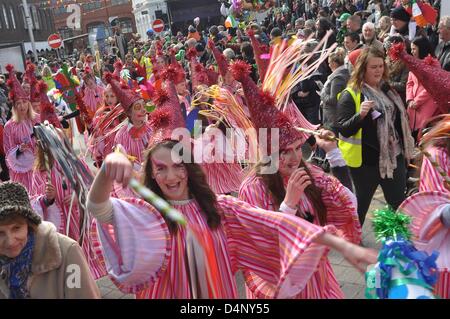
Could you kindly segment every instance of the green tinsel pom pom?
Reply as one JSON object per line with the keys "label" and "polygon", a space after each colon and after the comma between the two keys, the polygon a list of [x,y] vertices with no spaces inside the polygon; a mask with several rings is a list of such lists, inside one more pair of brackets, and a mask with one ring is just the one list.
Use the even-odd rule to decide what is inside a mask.
{"label": "green tinsel pom pom", "polygon": [[388,206],[383,209],[378,209],[373,212],[373,220],[372,218],[373,227],[377,241],[386,240],[384,239],[392,238],[395,240],[399,238],[399,236],[406,240],[410,240],[411,236],[409,225],[411,221],[411,217],[405,214],[399,212],[395,212],[391,207]]}

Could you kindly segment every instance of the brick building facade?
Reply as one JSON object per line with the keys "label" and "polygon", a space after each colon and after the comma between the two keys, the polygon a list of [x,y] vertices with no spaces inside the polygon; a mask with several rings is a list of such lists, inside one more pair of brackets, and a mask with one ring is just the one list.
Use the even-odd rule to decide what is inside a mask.
{"label": "brick building facade", "polygon": [[[14,0],[0,0],[0,44],[22,42],[30,42],[22,1]],[[37,1],[28,0],[33,26],[33,31],[35,42],[46,42],[49,35],[55,32],[54,20],[52,10],[49,8],[41,8],[40,4],[42,1]]]}
{"label": "brick building facade", "polygon": [[132,33],[136,32],[135,18],[132,12],[132,4],[131,0],[100,0],[94,1],[90,0],[78,0],[75,4],[79,5],[81,10],[80,29],[75,30],[68,27],[67,20],[75,11],[70,11],[69,5],[76,2],[69,0],[64,0],[54,7],[55,25],[56,30],[60,33],[64,40],[64,45],[69,52],[73,49],[83,50],[89,46],[89,39],[88,34],[96,34],[99,28],[106,38],[111,35],[111,22],[113,18],[117,18],[122,28],[122,32],[130,37]]}

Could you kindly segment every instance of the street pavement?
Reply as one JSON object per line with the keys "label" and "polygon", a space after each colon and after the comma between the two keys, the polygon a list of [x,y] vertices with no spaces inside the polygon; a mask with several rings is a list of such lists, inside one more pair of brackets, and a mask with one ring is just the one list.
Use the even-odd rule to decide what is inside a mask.
{"label": "street pavement", "polygon": [[[339,283],[347,299],[365,299],[365,283],[364,274],[360,273],[347,262],[341,255],[334,251],[329,252],[329,259]],[[128,294],[127,295],[120,292],[111,281],[108,277],[104,277],[96,281],[101,291],[102,298],[107,299],[132,299],[136,296]],[[380,248],[380,244],[375,242],[375,238],[372,229],[369,215],[363,227],[363,245],[366,247],[374,248],[378,250]],[[376,193],[370,207],[369,212],[379,208],[382,208],[385,204],[384,198],[380,188],[379,188]],[[238,285],[240,298],[245,298],[243,283],[243,279],[240,273],[237,273],[236,280]]]}

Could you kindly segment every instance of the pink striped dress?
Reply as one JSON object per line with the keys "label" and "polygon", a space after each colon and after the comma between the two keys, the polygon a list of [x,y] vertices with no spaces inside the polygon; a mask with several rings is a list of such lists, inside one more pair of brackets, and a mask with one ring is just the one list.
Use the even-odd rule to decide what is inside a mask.
{"label": "pink striped dress", "polygon": [[[444,179],[439,173],[433,166],[428,158],[424,156],[422,165],[421,169],[419,191],[440,191],[450,193],[450,190],[445,187]],[[438,147],[431,147],[427,149],[427,150],[436,163],[446,172],[447,176],[450,176],[450,158],[445,149]]]}
{"label": "pink striped dress", "polygon": [[[115,136],[114,145],[122,145],[129,156],[137,157],[134,163],[134,169],[137,173],[140,171],[144,161],[144,152],[148,145],[152,131],[151,127],[148,122],[144,125],[146,126],[145,133],[141,138],[137,139],[133,138],[130,134],[130,130],[132,129],[133,125],[130,123],[119,130]],[[136,195],[128,188],[124,189],[122,185],[115,183],[114,186],[114,192],[115,196],[121,198],[129,197],[133,197]]]}
{"label": "pink striped dress", "polygon": [[[356,209],[356,200],[353,194],[347,189],[335,178],[324,173],[318,168],[310,166],[310,169],[313,175],[315,183],[322,191],[322,199],[327,209],[327,223],[336,227],[339,235],[349,241],[358,244],[361,240],[361,229]],[[323,260],[309,281],[307,287],[294,297],[297,299],[327,299],[344,298],[344,295],[336,279],[332,268],[325,254]],[[244,180],[239,192],[239,198],[253,205],[269,210],[274,210],[276,209],[271,196],[262,179],[254,175],[251,175]],[[298,205],[300,210],[304,212],[309,212],[313,215],[317,215],[312,204],[304,194]],[[255,298],[247,289],[247,298]],[[318,225],[318,219],[315,217],[314,224]],[[301,219],[294,216],[293,218]]]}
{"label": "pink striped dress", "polygon": [[200,164],[206,176],[207,182],[215,194],[228,194],[238,191],[244,176],[242,167],[237,161],[236,153],[231,146],[231,141],[217,128],[212,129],[210,125],[198,139],[194,140],[194,158],[196,162]]}
{"label": "pink striped dress", "polygon": [[[450,229],[443,226],[439,220],[443,211],[450,203],[450,196],[449,192],[435,191],[424,191],[415,194],[407,198],[400,206],[397,210],[412,216],[412,221],[410,228],[414,238],[414,246],[419,250],[423,250],[430,254],[434,251],[438,251],[439,255],[436,261],[438,269],[438,280],[434,287],[434,292],[439,298],[450,299]],[[440,226],[429,239],[429,234],[433,233],[436,224]]]}
{"label": "pink striped dress", "polygon": [[[30,193],[32,178],[34,161],[35,157],[34,153],[35,149],[35,140],[31,136],[34,124],[38,123],[38,119],[32,120],[27,120],[19,122],[19,123],[11,119],[4,125],[4,150],[6,157],[6,162],[9,169],[10,177],[11,181],[18,182],[25,186],[25,187]],[[28,144],[30,148],[26,150],[17,157],[17,151],[22,143]]]}
{"label": "pink striped dress", "polygon": [[91,118],[93,118],[98,108],[99,109],[104,103],[104,91],[103,87],[96,85],[95,89],[92,89],[86,86],[84,89],[83,101],[85,104],[87,108],[87,110]]}
{"label": "pink striped dress", "polygon": [[[239,298],[234,275],[239,269],[243,272],[246,283],[254,295],[259,298],[289,298],[295,296],[306,288],[317,268],[321,268],[326,260],[327,247],[313,243],[314,238],[326,231],[335,232],[334,226],[320,227],[289,215],[268,211],[255,207],[230,196],[218,195],[218,204],[222,218],[221,224],[215,231],[209,228],[197,202],[193,200],[170,203],[185,216],[189,224],[194,224],[203,232],[207,232],[211,235],[220,278],[219,298]],[[137,293],[137,298],[192,298],[190,283],[187,268],[187,259],[185,251],[186,233],[184,229],[179,230],[175,235],[171,235],[160,213],[147,203],[139,199],[128,199],[124,200],[111,198],[113,208],[108,217],[102,216],[99,229],[100,237],[108,271],[113,280],[122,291]]]}
{"label": "pink striped dress", "polygon": [[[69,182],[63,180],[63,174],[56,162],[51,171],[51,184],[55,186],[57,194],[54,204],[47,208],[42,202],[45,192],[45,187],[47,183],[47,172],[35,170],[33,175],[31,195],[34,203],[33,206],[38,207],[37,212],[46,220],[54,223],[57,228],[58,232],[78,241],[80,236],[80,214],[75,201],[70,215],[70,204],[66,205],[63,201],[65,197],[70,196],[74,193]],[[88,235],[83,242],[82,248],[94,279],[100,278],[106,275],[106,270],[101,252],[100,243],[98,238],[96,221],[89,217],[89,228]],[[66,232],[66,228],[69,221],[70,218],[68,233]],[[55,217],[55,210],[60,215]],[[65,182],[66,188],[62,187]]]}
{"label": "pink striped dress", "polygon": [[[118,119],[111,127],[102,132],[102,136],[103,140],[97,143],[97,138],[100,133],[91,135],[88,141],[88,149],[91,154],[93,160],[97,162],[103,161],[107,155],[113,151],[114,143],[117,132],[112,132],[119,123]],[[106,111],[99,110],[95,115],[93,120],[92,127],[97,128],[102,119],[108,115]]]}
{"label": "pink striped dress", "polygon": [[121,144],[127,152],[128,155],[133,156],[137,158],[137,163],[142,163],[144,160],[144,156],[143,152],[144,152],[148,144],[152,131],[151,126],[146,122],[146,131],[142,138],[137,139],[131,138],[130,131],[133,126],[130,122],[128,125],[123,127],[117,133],[114,141],[114,145]]}
{"label": "pink striped dress", "polygon": [[[450,194],[450,190],[445,186],[444,179],[433,166],[428,158],[424,156],[421,169],[419,190],[420,192],[431,191],[439,191],[446,194]],[[439,278],[435,290],[436,294],[443,298],[450,299],[450,265],[446,265],[445,267],[441,267],[439,271]],[[446,172],[447,176],[450,176],[450,158],[445,149],[441,147],[429,147],[427,150],[436,163]]]}

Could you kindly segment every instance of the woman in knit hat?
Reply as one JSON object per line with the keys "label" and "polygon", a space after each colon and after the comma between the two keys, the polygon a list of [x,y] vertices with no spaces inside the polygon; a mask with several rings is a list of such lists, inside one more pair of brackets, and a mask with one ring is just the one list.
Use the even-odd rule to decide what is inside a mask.
{"label": "woman in knit hat", "polygon": [[403,6],[399,6],[392,10],[390,15],[392,24],[391,28],[390,35],[400,35],[406,39],[407,47],[410,48],[410,43],[416,36],[427,35],[423,31],[423,29],[416,25],[416,23],[410,14],[405,10]]}
{"label": "woman in knit hat", "polygon": [[[140,199],[133,198],[117,199],[109,197],[114,181],[127,185],[133,174],[132,165],[124,154],[116,153],[108,155],[91,188],[88,199],[88,208],[101,224],[109,226],[101,229],[102,250],[109,266],[109,274],[122,291],[135,292],[140,299],[197,298],[238,298],[238,292],[234,276],[238,270],[242,270],[246,283],[254,295],[259,298],[290,298],[302,291],[319,265],[323,262],[328,246],[337,249],[354,265],[376,262],[376,257],[371,250],[359,247],[331,234],[333,228],[318,226],[298,218],[258,208],[229,196],[215,195],[208,185],[201,167],[194,162],[183,136],[181,140],[174,131],[183,126],[184,122],[179,106],[170,102],[172,93],[162,94],[160,100],[165,99],[166,103],[161,103],[159,108],[151,114],[150,121],[154,129],[146,157],[142,179],[145,185],[167,201],[184,216],[193,230],[208,242],[203,246],[192,244],[190,233],[171,219],[164,217],[152,206]],[[192,248],[196,254],[192,259]],[[181,149],[182,155],[174,150]]]}
{"label": "woman in knit hat", "polygon": [[[0,183],[0,299],[84,299],[99,298],[100,294],[97,286],[90,273],[86,260],[80,247],[75,241],[57,232],[53,224],[41,221],[41,217],[34,211],[30,203],[27,191],[22,185],[12,182]],[[70,286],[69,282],[78,283]]]}
{"label": "woman in knit hat", "polygon": [[24,90],[17,79],[13,65],[8,65],[7,69],[10,75],[9,76],[8,84],[10,88],[10,99],[13,103],[12,114],[12,118],[5,124],[4,131],[4,149],[6,156],[6,160],[9,170],[11,180],[23,184],[27,190],[31,190],[31,181],[33,169],[35,145],[34,139],[32,139],[33,127],[39,121],[36,114],[33,110],[30,100],[30,96]]}

